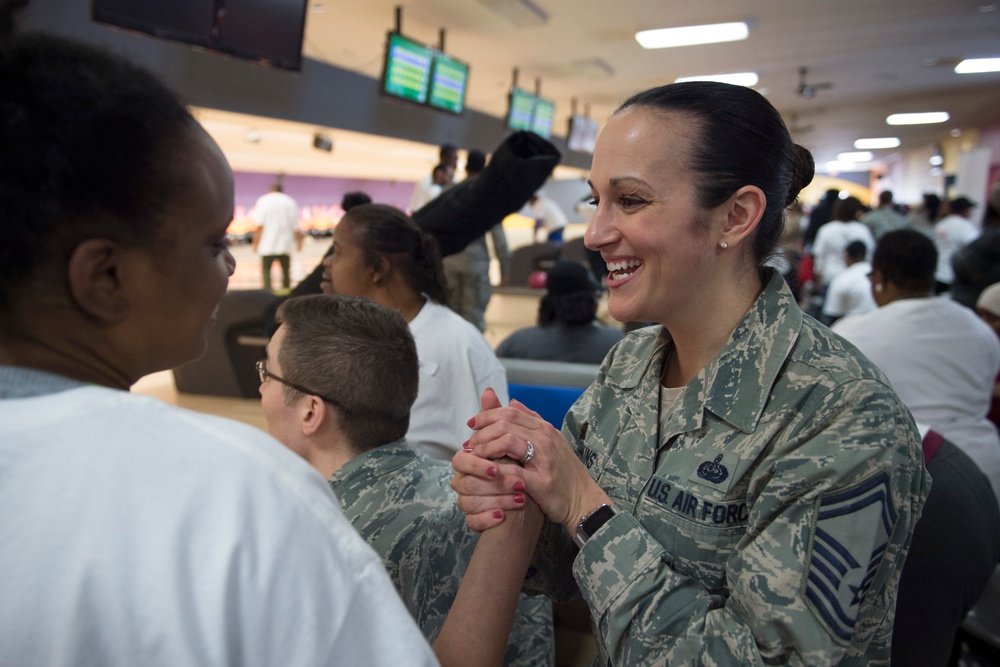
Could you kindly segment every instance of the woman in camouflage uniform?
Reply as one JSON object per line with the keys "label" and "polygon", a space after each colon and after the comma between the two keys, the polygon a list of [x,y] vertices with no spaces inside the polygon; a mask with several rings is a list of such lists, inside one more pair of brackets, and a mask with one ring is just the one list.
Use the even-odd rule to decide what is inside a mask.
{"label": "woman in camouflage uniform", "polygon": [[[483,410],[469,422],[478,431],[453,462],[461,505],[474,529],[486,530],[517,509],[527,491],[549,518],[534,556],[537,573],[526,586],[562,600],[581,593],[591,610],[600,664],[639,665],[888,664],[896,587],[911,533],[929,486],[915,425],[881,373],[852,347],[800,311],[783,278],[765,264],[781,235],[784,210],[814,175],[809,151],[793,145],[779,114],[762,96],[747,88],[711,83],[686,83],[648,90],[625,102],[604,128],[595,150],[591,184],[597,211],[586,232],[587,247],[600,251],[608,266],[609,312],[621,321],[656,321],[662,325],[633,332],[609,354],[596,381],[571,409],[560,434],[522,404]],[[522,465],[491,461],[505,454]]]}

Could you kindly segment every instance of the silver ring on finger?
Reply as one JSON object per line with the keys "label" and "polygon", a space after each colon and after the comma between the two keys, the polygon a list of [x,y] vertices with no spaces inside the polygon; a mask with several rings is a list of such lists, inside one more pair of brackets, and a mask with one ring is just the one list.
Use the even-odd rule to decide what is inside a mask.
{"label": "silver ring on finger", "polygon": [[527,448],[526,452],[524,457],[519,461],[522,466],[525,465],[532,460],[535,454],[535,446],[530,440],[526,440]]}

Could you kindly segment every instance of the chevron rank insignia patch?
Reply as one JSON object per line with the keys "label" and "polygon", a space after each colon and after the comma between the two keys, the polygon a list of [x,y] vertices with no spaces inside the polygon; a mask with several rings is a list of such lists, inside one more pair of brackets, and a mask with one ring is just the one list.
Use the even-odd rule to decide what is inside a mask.
{"label": "chevron rank insignia patch", "polygon": [[823,498],[813,536],[807,583],[806,594],[815,611],[837,637],[850,641],[859,610],[880,563],[896,520],[896,512],[892,504],[887,473],[881,473],[859,485]]}

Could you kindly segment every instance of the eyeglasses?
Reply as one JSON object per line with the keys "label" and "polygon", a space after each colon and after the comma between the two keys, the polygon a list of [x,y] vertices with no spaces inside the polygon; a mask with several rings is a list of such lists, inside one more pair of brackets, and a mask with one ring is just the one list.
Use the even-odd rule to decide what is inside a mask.
{"label": "eyeglasses", "polygon": [[291,382],[268,371],[265,366],[267,359],[261,359],[256,362],[256,369],[259,375],[261,385],[269,378],[306,395],[315,396],[331,404],[339,407],[343,407],[340,402],[308,389],[300,385]]}

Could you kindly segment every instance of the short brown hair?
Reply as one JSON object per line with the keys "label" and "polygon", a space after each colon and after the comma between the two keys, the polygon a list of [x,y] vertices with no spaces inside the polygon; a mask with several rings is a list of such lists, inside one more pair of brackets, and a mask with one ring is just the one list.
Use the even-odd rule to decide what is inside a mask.
{"label": "short brown hair", "polygon": [[[310,295],[288,299],[277,310],[277,322],[285,326],[285,338],[277,355],[286,379],[335,400],[333,408],[340,413],[343,433],[356,451],[363,452],[404,437],[409,425],[409,413],[417,394],[418,380],[418,362],[415,343],[406,323],[399,313],[364,297],[325,295]],[[297,399],[301,393],[286,386],[286,398],[290,401]]]}

